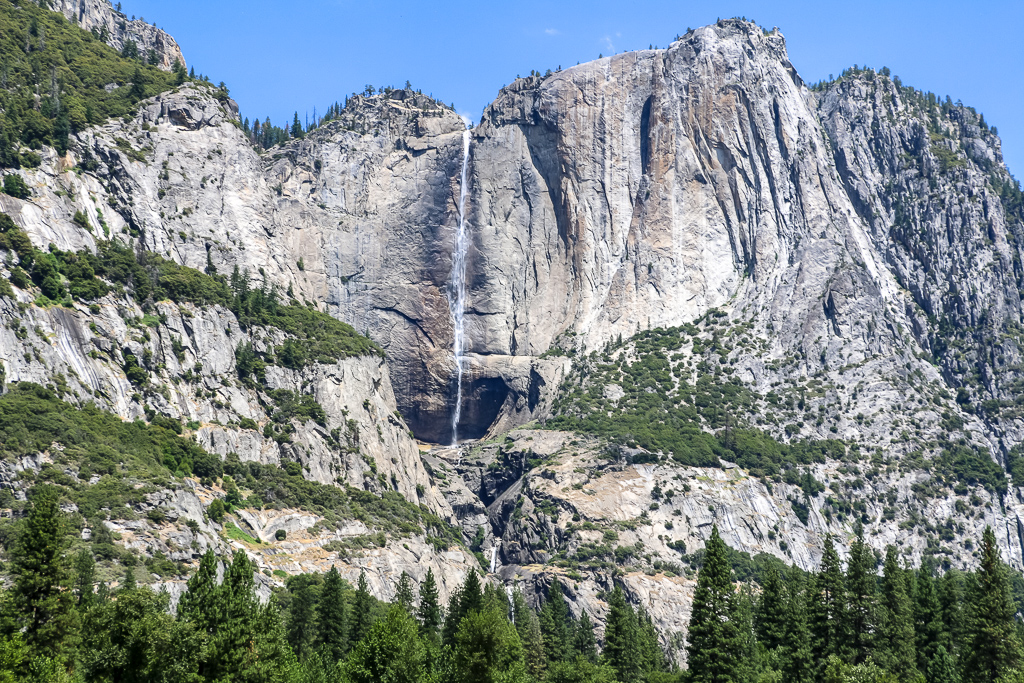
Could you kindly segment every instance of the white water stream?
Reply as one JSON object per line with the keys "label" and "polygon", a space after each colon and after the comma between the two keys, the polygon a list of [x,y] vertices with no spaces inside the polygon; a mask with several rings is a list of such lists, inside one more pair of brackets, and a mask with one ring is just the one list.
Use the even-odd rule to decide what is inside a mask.
{"label": "white water stream", "polygon": [[456,368],[456,388],[455,403],[452,418],[452,446],[458,446],[458,426],[461,416],[463,368],[463,357],[465,341],[464,319],[466,296],[466,255],[469,244],[469,237],[466,223],[465,204],[468,186],[467,175],[470,147],[470,130],[463,132],[463,153],[460,191],[458,205],[458,224],[454,247],[449,297],[449,305],[453,321],[454,334],[453,349]]}

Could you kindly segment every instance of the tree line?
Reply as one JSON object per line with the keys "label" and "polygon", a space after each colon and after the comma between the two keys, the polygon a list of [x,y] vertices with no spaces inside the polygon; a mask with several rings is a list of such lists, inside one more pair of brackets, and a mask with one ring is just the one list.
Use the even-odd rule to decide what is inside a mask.
{"label": "tree line", "polygon": [[556,578],[534,611],[521,593],[483,582],[473,570],[442,606],[437,581],[430,569],[419,586],[403,571],[390,604],[373,598],[364,573],[353,588],[337,571],[293,576],[264,603],[258,598],[255,564],[241,551],[219,568],[213,551],[206,552],[172,614],[169,595],[138,586],[130,568],[115,588],[97,579],[96,564],[88,548],[70,556],[66,513],[61,511],[59,488],[40,483],[30,491],[28,512],[14,537],[5,540],[13,583],[0,593],[0,682],[61,681],[232,683],[508,682],[596,683],[774,683],[783,681],[837,683],[1018,683],[1024,679],[1020,627],[1015,615],[1008,574],[990,528],[983,533],[978,570],[934,576],[930,567],[909,569],[889,547],[879,577],[875,555],[858,532],[845,570],[830,538],[817,573],[769,566],[758,587],[735,583],[727,546],[713,527],[698,576],[686,645],[687,669],[680,671],[644,608],[630,606],[620,586],[605,594],[608,608],[601,650],[589,614],[574,616]]}
{"label": "tree line", "polygon": [[530,608],[522,593],[483,583],[473,569],[442,606],[432,569],[419,586],[403,571],[390,604],[374,599],[363,573],[353,589],[333,566],[329,573],[295,575],[264,604],[258,597],[255,564],[239,551],[221,567],[211,549],[204,556],[172,614],[169,596],[139,585],[130,566],[115,589],[98,578],[93,554],[86,548],[71,556],[67,514],[61,511],[60,489],[46,483],[30,489],[27,513],[14,537],[6,541],[13,584],[0,593],[0,679],[3,683],[84,681],[131,683],[326,683],[507,681],[602,682],[676,679],[648,614],[629,605],[620,587],[610,593],[604,652],[599,655],[592,621],[586,613],[574,618],[556,579],[538,611]]}
{"label": "tree line", "polygon": [[688,678],[695,683],[739,681],[810,683],[876,682],[881,683],[1016,683],[1024,680],[1024,650],[1011,587],[1009,569],[1002,561],[991,527],[983,532],[978,570],[971,572],[948,571],[939,578],[930,564],[914,569],[902,562],[895,547],[887,547],[880,577],[877,572],[879,557],[864,543],[863,530],[859,525],[844,569],[831,537],[826,540],[818,572],[807,574],[795,568],[781,570],[769,565],[757,593],[735,587],[726,545],[715,527],[706,546],[703,566],[699,572],[688,636]]}

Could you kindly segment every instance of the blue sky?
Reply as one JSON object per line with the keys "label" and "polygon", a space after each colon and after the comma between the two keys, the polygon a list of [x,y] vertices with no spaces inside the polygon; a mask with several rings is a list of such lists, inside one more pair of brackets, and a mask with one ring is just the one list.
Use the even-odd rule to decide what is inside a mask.
{"label": "blue sky", "polygon": [[826,78],[853,64],[888,67],[906,83],[975,106],[999,131],[1007,164],[1016,177],[1024,179],[1024,3],[1019,0],[948,0],[774,1],[662,2],[642,0],[489,3],[477,1],[411,2],[324,0],[289,2],[262,0],[122,0],[124,12],[145,17],[176,36],[189,63],[216,82],[226,81],[245,116],[286,124],[297,109],[302,117],[370,84],[401,86],[406,80],[476,120],[498,90],[519,74],[567,66],[617,52],[666,45],[678,34],[724,17],[745,16],[766,27],[778,26],[786,36],[790,59],[807,83]]}

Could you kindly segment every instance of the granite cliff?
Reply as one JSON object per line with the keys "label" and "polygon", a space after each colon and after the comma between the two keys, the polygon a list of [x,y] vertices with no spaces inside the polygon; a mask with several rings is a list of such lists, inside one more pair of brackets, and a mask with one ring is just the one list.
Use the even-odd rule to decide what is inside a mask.
{"label": "granite cliff", "polygon": [[154,25],[146,23],[143,18],[128,18],[120,9],[116,9],[106,0],[53,0],[48,5],[54,10],[63,14],[70,21],[89,31],[117,50],[122,51],[129,42],[134,43],[141,57],[154,63],[163,70],[170,70],[177,61],[183,66],[187,65],[181,50],[174,38]]}

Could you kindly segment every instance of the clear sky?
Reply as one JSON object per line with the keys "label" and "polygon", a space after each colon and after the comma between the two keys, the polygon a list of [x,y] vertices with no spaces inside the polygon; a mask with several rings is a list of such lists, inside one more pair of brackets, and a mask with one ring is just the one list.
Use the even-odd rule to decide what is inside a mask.
{"label": "clear sky", "polygon": [[1006,163],[1018,179],[1024,177],[1024,0],[865,0],[837,2],[833,0],[717,1],[592,0],[588,2],[506,2],[346,0],[265,1],[253,0],[122,0],[124,12],[144,17],[175,36],[189,64],[215,82],[226,81],[244,116],[270,119],[279,126],[288,123],[296,109],[302,117],[370,84],[401,86],[407,81],[476,120],[501,87],[519,75],[563,67],[621,51],[668,45],[676,35],[723,17],[744,16],[767,28],[778,26],[786,37],[790,58],[806,82],[821,80],[852,65],[888,66],[904,83],[975,107],[1000,131]]}

